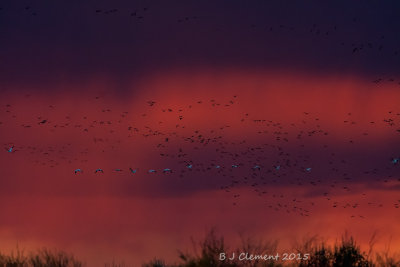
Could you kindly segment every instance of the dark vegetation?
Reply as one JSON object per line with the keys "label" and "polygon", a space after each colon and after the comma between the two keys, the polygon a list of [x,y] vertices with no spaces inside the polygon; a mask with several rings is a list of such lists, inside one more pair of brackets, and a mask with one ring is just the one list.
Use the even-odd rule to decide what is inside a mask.
{"label": "dark vegetation", "polygon": [[24,251],[17,248],[16,252],[12,252],[10,255],[6,255],[0,252],[0,267],[80,267],[84,266],[81,262],[77,260],[71,255],[61,251],[53,251],[46,249],[42,249],[34,253],[30,253],[29,255],[24,255]]}
{"label": "dark vegetation", "polygon": [[[314,237],[301,242],[293,246],[292,251],[297,255],[302,255],[309,254],[309,259],[305,260],[296,260],[286,261],[282,260],[282,252],[280,252],[280,258],[273,260],[239,260],[237,256],[241,251],[256,255],[275,255],[280,250],[277,241],[269,242],[247,238],[243,238],[240,246],[234,250],[230,249],[227,245],[223,237],[216,234],[215,230],[211,230],[202,241],[197,242],[192,239],[193,247],[191,252],[178,251],[178,258],[176,263],[167,263],[163,260],[159,259],[154,259],[142,265],[142,267],[259,267],[281,267],[279,266],[303,267],[400,267],[400,249],[391,253],[389,248],[384,252],[373,252],[373,247],[375,243],[374,236],[371,239],[369,252],[362,251],[353,238],[346,235],[342,237],[341,241],[332,246],[328,245]],[[62,251],[44,249],[25,255],[24,251],[17,248],[16,252],[6,255],[0,252],[0,267],[83,267],[87,265],[78,260],[72,255]],[[220,253],[226,253],[226,257],[230,257],[234,252],[236,256],[234,260],[220,260]],[[131,266],[123,263],[117,264],[114,262],[110,264],[105,264],[106,267],[126,267]]]}
{"label": "dark vegetation", "polygon": [[242,239],[242,244],[240,248],[235,250],[230,250],[225,243],[224,238],[217,235],[213,229],[207,235],[203,241],[194,244],[192,253],[178,252],[179,262],[174,264],[168,264],[159,259],[155,259],[143,265],[142,267],[242,267],[278,267],[282,266],[305,267],[400,267],[400,258],[398,254],[389,255],[389,249],[383,253],[374,253],[373,248],[375,235],[371,240],[369,252],[362,251],[353,238],[346,235],[342,237],[341,241],[332,246],[328,246],[323,242],[314,237],[294,246],[292,250],[294,253],[302,255],[309,253],[310,255],[308,260],[301,260],[283,261],[282,256],[277,260],[265,260],[241,261],[237,259],[221,261],[219,257],[221,252],[231,256],[233,251],[237,255],[241,252],[249,252],[249,254],[274,255],[279,251],[278,242],[255,241],[254,239]]}

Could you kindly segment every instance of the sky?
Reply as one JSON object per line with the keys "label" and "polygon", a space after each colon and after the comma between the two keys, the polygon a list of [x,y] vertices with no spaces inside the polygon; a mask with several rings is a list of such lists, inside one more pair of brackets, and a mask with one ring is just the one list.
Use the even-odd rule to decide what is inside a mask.
{"label": "sky", "polygon": [[177,250],[191,250],[191,236],[199,240],[214,226],[235,248],[240,234],[280,242],[280,252],[290,250],[295,242],[316,235],[330,242],[340,239],[345,232],[354,235],[362,247],[367,248],[371,238],[376,232],[378,250],[390,244],[392,252],[400,252],[400,230],[396,223],[400,218],[400,112],[399,37],[400,19],[397,15],[400,5],[395,1],[378,2],[310,1],[306,4],[293,1],[81,1],[5,1],[0,4],[0,178],[0,211],[4,217],[0,223],[0,249],[8,251],[18,246],[30,251],[44,246],[69,251],[91,266],[101,266],[113,260],[135,266],[157,257],[172,262],[177,260]]}

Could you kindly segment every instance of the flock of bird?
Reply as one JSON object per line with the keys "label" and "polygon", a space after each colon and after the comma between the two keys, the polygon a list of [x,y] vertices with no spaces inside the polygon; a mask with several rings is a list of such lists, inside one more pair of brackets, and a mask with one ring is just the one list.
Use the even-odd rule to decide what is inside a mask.
{"label": "flock of bird", "polygon": [[[375,166],[361,162],[361,158],[354,160],[354,154],[355,138],[344,139],[344,152],[335,150],[335,146],[329,146],[330,131],[324,130],[322,118],[313,115],[309,112],[302,112],[303,119],[297,122],[285,123],[260,118],[256,115],[245,113],[231,125],[207,126],[203,129],[199,126],[191,125],[190,116],[200,112],[203,104],[205,110],[226,113],[234,106],[239,107],[237,95],[226,101],[220,102],[214,99],[194,102],[189,105],[178,107],[166,107],[153,100],[142,104],[148,108],[147,112],[137,116],[144,122],[135,122],[126,111],[115,114],[110,108],[104,107],[99,110],[99,116],[90,120],[88,115],[75,122],[70,115],[65,114],[66,122],[57,121],[42,115],[37,117],[37,123],[17,125],[17,110],[10,103],[4,106],[3,119],[0,123],[0,129],[12,128],[24,131],[36,129],[46,130],[50,135],[69,128],[77,132],[86,139],[92,139],[98,154],[118,150],[118,147],[135,140],[141,142],[142,138],[151,140],[161,159],[157,161],[159,165],[165,164],[169,167],[128,166],[110,169],[101,167],[90,169],[78,166],[71,169],[71,174],[83,177],[88,173],[108,176],[114,174],[126,175],[146,180],[145,175],[166,175],[170,178],[182,179],[180,183],[198,183],[200,188],[203,183],[231,194],[233,206],[239,205],[244,193],[240,189],[247,188],[258,196],[266,199],[266,204],[273,210],[309,216],[312,208],[316,203],[302,198],[301,194],[296,196],[284,192],[284,187],[318,188],[318,194],[324,197],[330,204],[332,208],[357,208],[362,204],[356,203],[334,201],[337,195],[352,192],[352,185],[358,182],[373,182],[381,184],[400,181],[399,175],[400,171],[399,154],[387,155],[386,163],[381,161]],[[88,155],[90,148],[86,148],[79,152],[71,152],[72,143],[67,143],[57,147],[51,146],[46,148],[9,142],[4,144],[6,154],[28,153],[39,156],[33,160],[40,165],[55,168],[61,164],[60,159],[70,165],[85,165],[91,158],[81,158]],[[382,118],[382,126],[398,135],[400,130],[396,128],[400,123],[400,114],[389,110],[390,117]],[[237,126],[250,130],[247,138],[229,136]],[[350,111],[342,124],[351,127],[357,124],[351,117]],[[165,119],[157,122],[151,119],[156,112],[166,115]],[[368,202],[364,203],[369,206],[382,207],[383,203]],[[47,115],[56,110],[56,106],[51,105]],[[395,209],[400,208],[400,200],[393,204]],[[376,126],[378,122],[370,121],[367,126]],[[367,138],[369,133],[363,132],[358,135]],[[365,218],[365,214],[351,217]],[[100,97],[96,97],[94,101],[99,101]],[[108,115],[108,119],[100,119]],[[100,132],[105,135],[99,137]]]}
{"label": "flock of bird", "polygon": [[[117,174],[141,179],[163,175],[178,179],[181,184],[190,183],[201,188],[207,186],[221,190],[231,195],[233,205],[240,205],[243,194],[241,189],[246,188],[265,201],[268,207],[273,210],[309,216],[311,208],[317,204],[300,194],[288,194],[283,188],[311,188],[309,194],[322,195],[332,208],[357,208],[361,205],[383,207],[383,203],[368,201],[366,194],[362,194],[359,202],[341,202],[334,198],[346,194],[350,194],[357,183],[373,183],[379,186],[388,186],[400,182],[400,152],[382,155],[375,151],[368,154],[367,149],[359,147],[357,143],[363,143],[368,146],[369,137],[375,136],[377,126],[386,129],[398,139],[400,132],[400,113],[390,110],[378,121],[370,121],[364,124],[353,119],[352,111],[346,114],[340,127],[347,129],[358,126],[346,137],[328,139],[336,134],[327,129],[330,121],[308,111],[301,111],[301,119],[290,122],[277,120],[243,111],[238,119],[230,114],[230,108],[239,105],[239,97],[235,95],[220,101],[213,99],[201,100],[174,106],[152,100],[142,103],[147,109],[136,113],[110,109],[108,103],[99,96],[93,97],[94,105],[104,105],[94,114],[89,114],[79,117],[58,109],[58,105],[49,105],[47,111],[36,116],[34,121],[21,118],[17,105],[5,103],[0,108],[0,138],[4,138],[2,133],[9,131],[18,132],[28,135],[35,133],[55,135],[67,132],[92,143],[88,146],[75,144],[71,141],[50,145],[27,143],[12,137],[3,143],[4,151],[2,157],[23,154],[34,155],[33,163],[41,167],[56,168],[68,163],[68,174],[78,179],[92,175],[105,176]],[[396,45],[388,45],[390,32],[367,35],[357,41],[351,38],[357,35],[342,35],[341,30],[360,29],[359,20],[355,17],[350,21],[346,19],[323,23],[287,21],[244,20],[244,25],[235,24],[233,28],[231,20],[221,21],[205,14],[164,12],[157,11],[157,7],[122,8],[98,6],[78,11],[90,15],[87,19],[97,21],[123,17],[142,25],[153,20],[161,25],[171,21],[178,23],[181,28],[209,19],[202,30],[188,31],[193,32],[225,31],[227,37],[235,35],[236,28],[245,28],[244,33],[249,34],[250,43],[259,41],[270,49],[263,49],[274,54],[273,44],[280,48],[284,45],[298,42],[286,42],[298,38],[301,48],[315,41],[315,48],[328,51],[335,45],[341,56],[350,61],[361,57],[390,59],[395,62],[400,54]],[[89,154],[105,155],[129,145],[133,139],[139,143],[148,139],[160,158],[153,159],[157,164],[146,166],[138,164],[118,165],[113,168],[91,161]],[[224,113],[226,118],[234,118],[232,122],[216,126],[212,125],[200,126],[193,122],[193,114],[214,112],[219,114]],[[32,16],[32,22],[42,15],[40,8],[34,4],[27,6],[20,5],[19,14]],[[387,83],[400,85],[400,81],[392,76],[370,79],[378,86]],[[16,10],[5,5],[0,7],[0,16]],[[400,199],[392,204],[395,209],[400,208]],[[63,115],[52,119],[52,112]],[[290,52],[290,46],[278,50]],[[365,218],[365,215],[358,214],[351,217]],[[136,152],[144,154],[148,149]]]}
{"label": "flock of bird", "polygon": [[[291,34],[296,35],[304,35],[308,38],[319,38],[322,40],[326,40],[331,44],[334,40],[337,46],[344,47],[347,54],[355,57],[359,56],[374,57],[377,55],[382,56],[384,53],[387,59],[400,57],[400,52],[396,47],[394,48],[387,42],[388,36],[381,34],[378,36],[372,34],[368,38],[361,41],[355,40],[350,41],[341,37],[339,33],[344,30],[344,26],[336,23],[328,24],[318,24],[314,22],[305,25],[297,24],[271,23],[267,24],[263,23],[253,23],[246,25],[251,31],[259,31],[265,34],[273,34],[275,38],[279,35]],[[98,6],[87,10],[96,16],[101,17],[105,16],[110,17],[116,16],[121,17],[128,17],[132,19],[136,22],[142,22],[148,16],[156,17],[150,12],[158,13],[157,7],[153,8],[146,6],[139,6],[128,8],[111,7],[107,5],[102,7]],[[198,22],[202,19],[210,19],[211,22],[216,16],[193,14],[177,15],[177,17],[167,18],[175,20],[179,24],[184,23],[188,24],[192,22]],[[17,9],[21,14],[25,14],[36,17],[40,14],[39,7],[32,5],[22,5]],[[358,16],[346,19],[346,28],[358,27],[361,20]],[[400,86],[400,81],[392,76],[387,78],[378,78],[371,80],[375,83],[390,82],[395,83]],[[17,10],[4,6],[0,6],[0,15],[10,11],[12,12]],[[361,25],[362,28],[367,27]]]}
{"label": "flock of bird", "polygon": [[[168,168],[164,168],[163,170],[162,168],[162,173],[172,173],[172,169]],[[75,169],[74,172],[76,174],[83,173],[83,170],[79,168],[77,169]],[[251,168],[254,170],[261,170],[261,167],[258,165],[256,165]],[[96,173],[104,173],[103,169],[97,169],[93,172]],[[135,174],[137,171],[137,169],[135,169],[129,168],[130,173]],[[146,172],[151,173],[157,173],[157,171],[158,170],[150,169]],[[185,165],[188,169],[192,169],[194,165],[190,164]],[[239,166],[235,164],[232,164],[231,166],[232,168],[236,168]],[[397,157],[396,159],[393,159],[392,163],[397,163],[398,161]],[[221,168],[221,166],[219,165],[215,165],[214,168],[217,169]],[[280,165],[276,166],[273,167],[277,170],[281,169],[280,168]],[[123,171],[121,170],[123,169],[114,169],[114,171],[119,172]],[[309,172],[310,170],[311,172],[311,168],[306,168],[305,170]],[[9,152],[12,152],[12,146],[9,150]]]}

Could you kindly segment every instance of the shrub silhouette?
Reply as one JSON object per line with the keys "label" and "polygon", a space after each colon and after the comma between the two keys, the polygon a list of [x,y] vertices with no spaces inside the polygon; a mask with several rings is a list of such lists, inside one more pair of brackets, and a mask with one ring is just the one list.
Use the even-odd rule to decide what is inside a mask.
{"label": "shrub silhouette", "polygon": [[[318,243],[313,239],[303,242],[297,250],[300,254],[310,253],[310,258],[305,261],[282,261],[282,254],[280,260],[272,260],[266,261],[262,260],[244,261],[240,261],[237,257],[233,260],[220,260],[220,253],[226,253],[226,257],[230,257],[233,252],[237,255],[241,252],[246,252],[259,255],[265,254],[272,255],[279,252],[277,241],[273,242],[258,241],[250,238],[246,239],[242,238],[242,243],[239,249],[232,250],[227,246],[223,237],[217,235],[213,228],[206,236],[203,241],[197,242],[193,241],[193,252],[190,253],[178,251],[178,258],[179,262],[174,264],[166,264],[162,259],[155,259],[142,265],[144,267],[279,267],[283,266],[314,267],[395,267],[400,266],[400,255],[393,254],[389,256],[389,248],[383,253],[375,253],[375,261],[371,261],[372,249],[367,254],[361,250],[352,237],[343,237],[340,243],[336,243],[333,247],[326,246],[322,241]],[[75,259],[74,256],[62,251],[43,249],[25,256],[23,250],[18,249],[9,255],[0,253],[0,267],[82,267],[86,265]],[[118,264],[113,263],[112,266],[119,267],[125,266],[125,264]]]}
{"label": "shrub silhouette", "polygon": [[13,252],[9,255],[0,254],[0,267],[80,267],[84,266],[80,261],[76,260],[73,256],[66,253],[62,251],[51,251],[47,249],[43,249],[39,250],[35,253],[25,256],[23,250],[21,250],[17,247],[16,253]]}
{"label": "shrub silhouette", "polygon": [[155,259],[146,264],[143,264],[142,267],[167,267],[167,266],[163,260]]}
{"label": "shrub silhouette", "polygon": [[267,267],[282,266],[281,264],[271,261],[239,261],[237,258],[233,260],[220,260],[220,253],[226,253],[226,257],[230,257],[233,252],[237,255],[241,252],[245,251],[254,254],[259,254],[276,252],[277,242],[271,242],[273,243],[258,241],[257,243],[254,239],[248,238],[246,239],[242,238],[242,248],[232,251],[226,245],[223,237],[217,235],[215,229],[211,229],[206,236],[203,241],[199,242],[198,243],[192,240],[193,246],[193,252],[190,253],[179,251],[178,252],[180,263],[172,265],[166,265],[163,261],[155,260],[141,266],[146,267],[240,267],[244,266],[249,267]]}
{"label": "shrub silhouette", "polygon": [[[233,252],[226,245],[222,236],[217,236],[215,230],[211,230],[206,236],[203,241],[196,243],[192,240],[194,248],[192,253],[188,253],[178,252],[180,263],[168,265],[158,259],[142,266],[144,267],[243,267],[275,267],[282,266],[315,267],[391,267],[400,266],[400,261],[394,257],[390,257],[388,253],[384,254],[376,254],[376,259],[374,263],[369,259],[371,251],[367,254],[361,251],[360,247],[356,243],[353,237],[342,237],[342,241],[337,243],[332,247],[328,246],[321,242],[318,243],[314,237],[311,241],[306,241],[301,244],[301,249],[297,249],[298,253],[310,253],[310,258],[305,261],[284,261],[280,260],[276,261],[249,261],[229,260],[221,261],[219,258],[220,253],[226,253],[227,256]],[[251,239],[242,239],[242,248],[235,250],[235,253],[240,252],[248,252],[252,254],[266,254],[270,255],[279,252],[277,242],[256,242]]]}
{"label": "shrub silhouette", "polygon": [[334,260],[333,265],[334,267],[347,266],[353,266],[366,267],[373,266],[371,262],[370,262],[366,259],[366,255],[363,253],[361,253],[360,248],[355,244],[354,240],[351,236],[349,240],[342,240],[342,243],[340,247],[335,246],[334,253]]}
{"label": "shrub silhouette", "polygon": [[301,267],[309,266],[328,267],[332,266],[332,253],[329,249],[325,248],[325,244],[322,244],[320,248],[316,249],[313,253],[310,253],[310,258],[311,259],[306,262],[298,264]]}
{"label": "shrub silhouette", "polygon": [[31,266],[38,267],[45,267],[49,266],[60,267],[81,267],[82,263],[74,259],[74,257],[64,252],[60,251],[50,251],[46,249],[42,249],[35,255],[31,255],[29,258],[29,262]]}
{"label": "shrub silhouette", "polygon": [[199,245],[201,250],[201,254],[197,254],[196,250],[196,246],[193,240],[192,241],[194,245],[195,254],[193,255],[179,251],[179,258],[184,262],[178,265],[180,267],[206,267],[210,266],[221,267],[234,267],[239,266],[233,263],[226,261],[222,261],[219,259],[220,253],[225,253],[227,250],[223,237],[217,237],[214,229],[212,229],[207,235],[204,240]]}
{"label": "shrub silhouette", "polygon": [[304,262],[299,263],[299,267],[366,267],[374,266],[372,262],[367,259],[367,255],[361,252],[359,246],[357,246],[353,238],[343,237],[340,244],[335,244],[333,249],[325,246],[322,242],[322,244],[311,249],[312,251],[310,254],[310,259]]}

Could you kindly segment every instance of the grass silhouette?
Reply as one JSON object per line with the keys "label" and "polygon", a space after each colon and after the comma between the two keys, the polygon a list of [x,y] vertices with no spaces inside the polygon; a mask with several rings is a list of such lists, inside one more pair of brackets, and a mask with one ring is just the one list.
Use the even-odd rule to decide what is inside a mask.
{"label": "grass silhouette", "polygon": [[[342,237],[340,241],[330,246],[324,242],[315,237],[308,238],[299,243],[293,245],[292,251],[297,255],[309,254],[308,259],[286,261],[282,258],[265,260],[264,259],[246,260],[239,260],[237,256],[232,260],[227,258],[234,253],[237,255],[242,252],[247,252],[250,254],[259,255],[266,254],[271,255],[276,254],[279,249],[277,241],[266,241],[259,239],[241,237],[241,245],[235,249],[231,249],[226,243],[223,236],[217,234],[214,228],[208,232],[203,240],[197,242],[191,238],[193,249],[188,252],[178,251],[177,258],[177,263],[167,264],[164,260],[156,258],[142,265],[142,267],[282,267],[286,266],[295,267],[400,267],[400,254],[395,254],[390,252],[389,244],[384,252],[374,252],[373,248],[376,242],[374,234],[369,244],[370,248],[367,252],[360,249],[353,237],[346,234]],[[85,267],[85,263],[75,259],[73,255],[62,251],[43,249],[38,250],[25,255],[24,251],[18,248],[7,255],[0,252],[0,267]],[[110,264],[105,264],[104,267],[122,267],[129,266],[122,263],[115,263],[114,261]],[[225,253],[227,255],[224,261],[220,257],[221,253]]]}
{"label": "grass silhouette", "polygon": [[226,253],[227,255],[238,254],[244,251],[250,254],[263,254],[274,255],[278,250],[278,241],[270,242],[248,238],[242,238],[241,247],[235,250],[229,249],[222,236],[217,235],[215,229],[212,229],[206,236],[203,241],[196,242],[192,240],[193,246],[193,250],[191,253],[178,251],[178,263],[170,264],[166,264],[164,260],[156,259],[142,265],[142,267],[281,267],[285,266],[298,267],[400,267],[400,256],[398,255],[389,253],[389,247],[384,253],[373,253],[373,246],[375,243],[375,234],[371,239],[369,252],[362,251],[352,236],[344,235],[340,242],[336,242],[333,246],[329,246],[315,237],[310,238],[304,241],[300,244],[296,244],[293,249],[296,255],[303,255],[307,253],[309,254],[308,260],[300,260],[284,261],[281,256],[278,260],[266,260],[262,259],[254,260],[239,260],[237,257],[232,260],[220,260],[220,253]]}
{"label": "grass silhouette", "polygon": [[0,267],[84,267],[83,263],[75,259],[73,256],[62,251],[52,251],[44,248],[34,253],[30,253],[29,255],[25,256],[23,250],[21,250],[17,247],[16,252],[12,251],[10,255],[6,255],[0,252]]}

